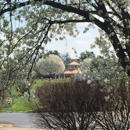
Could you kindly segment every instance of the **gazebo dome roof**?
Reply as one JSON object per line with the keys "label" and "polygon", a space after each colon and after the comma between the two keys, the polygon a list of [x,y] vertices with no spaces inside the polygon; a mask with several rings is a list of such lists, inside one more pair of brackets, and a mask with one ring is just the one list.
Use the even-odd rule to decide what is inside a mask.
{"label": "gazebo dome roof", "polygon": [[71,62],[67,65],[75,65],[80,66],[80,64],[74,61]]}

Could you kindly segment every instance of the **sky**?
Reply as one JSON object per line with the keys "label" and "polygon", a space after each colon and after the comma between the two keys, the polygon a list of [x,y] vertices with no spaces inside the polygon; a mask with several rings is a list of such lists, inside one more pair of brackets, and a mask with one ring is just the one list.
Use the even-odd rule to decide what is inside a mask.
{"label": "sky", "polygon": [[91,49],[90,45],[94,43],[95,37],[98,37],[99,35],[98,29],[97,27],[93,28],[91,28],[85,33],[83,33],[84,28],[85,28],[87,24],[88,26],[88,23],[79,23],[77,24],[77,28],[78,28],[80,32],[78,36],[74,38],[74,37],[68,35],[64,36],[66,37],[66,39],[57,41],[55,40],[53,40],[45,46],[45,50],[49,51],[51,50],[53,50],[51,51],[56,50],[61,53],[65,53],[68,52],[72,59],[73,58],[77,58],[75,52],[74,54],[74,50],[71,48],[75,48],[75,49],[77,52],[77,56],[79,56],[81,52],[85,52],[86,50],[88,51],[92,51],[97,55],[101,54],[100,53],[99,48],[97,47],[93,49]]}
{"label": "sky", "polygon": [[[67,51],[71,57],[72,58],[78,58],[81,52],[85,52],[87,49],[87,51],[91,51],[95,53],[95,55],[100,55],[100,52],[98,47],[97,47],[93,49],[90,48],[91,44],[93,44],[96,37],[99,37],[98,27],[92,28],[92,27],[85,33],[83,33],[84,29],[88,26],[88,23],[79,23],[78,22],[77,27],[80,32],[78,36],[77,34],[77,37],[73,37],[68,35],[65,35],[65,39],[63,40],[59,40],[57,41],[53,39],[50,43],[49,41],[45,47],[45,51],[46,50],[48,51],[53,50],[51,51],[56,50],[62,54],[65,54]],[[77,55],[75,54],[73,49],[71,48],[73,48],[77,51]]]}

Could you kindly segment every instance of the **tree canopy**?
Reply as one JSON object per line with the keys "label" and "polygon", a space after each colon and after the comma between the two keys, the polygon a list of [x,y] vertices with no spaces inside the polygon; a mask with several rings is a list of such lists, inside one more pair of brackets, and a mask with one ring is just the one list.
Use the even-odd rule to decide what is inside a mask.
{"label": "tree canopy", "polygon": [[82,61],[87,58],[94,58],[95,56],[96,55],[92,52],[90,52],[86,50],[85,52],[81,52],[79,57],[78,60],[81,61]]}
{"label": "tree canopy", "polygon": [[60,53],[56,50],[52,51],[48,51],[47,54],[49,55],[50,54],[54,54],[55,55],[60,56]]}
{"label": "tree canopy", "polygon": [[65,69],[64,63],[63,62],[60,57],[56,55],[51,54],[49,55],[44,58],[44,57],[38,60],[38,61],[36,65],[36,70],[41,74],[46,76],[46,75],[50,76],[55,75],[62,74]]}
{"label": "tree canopy", "polygon": [[65,65],[69,64],[73,59],[71,58],[68,52],[60,54],[60,56]]}
{"label": "tree canopy", "polygon": [[[0,0],[0,31],[1,29],[0,44],[1,54],[0,56],[1,62],[0,62],[2,70],[1,74],[5,73],[6,78],[10,79],[10,75],[14,72],[24,70],[31,58],[34,54],[37,56],[40,50],[44,50],[44,46],[53,38],[62,40],[64,37],[63,33],[67,32],[70,35],[75,37],[79,33],[74,23],[85,22],[90,23],[91,26],[95,25],[99,27],[103,32],[104,36],[109,39],[119,59],[120,63],[127,72],[130,77],[130,1],[128,0],[79,0],[64,0],[66,1],[60,0]],[[27,78],[29,80],[29,74],[34,66],[30,66],[28,71]],[[87,23],[84,32],[88,31],[88,25]],[[100,40],[100,41],[102,45],[102,40]],[[35,61],[36,58],[34,58],[34,63]]]}

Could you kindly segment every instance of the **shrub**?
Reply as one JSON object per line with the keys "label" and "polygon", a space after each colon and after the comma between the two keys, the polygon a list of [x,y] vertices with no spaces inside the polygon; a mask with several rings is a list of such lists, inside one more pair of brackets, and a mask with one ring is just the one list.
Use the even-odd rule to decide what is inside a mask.
{"label": "shrub", "polygon": [[91,127],[93,120],[92,115],[94,110],[95,111],[99,108],[94,107],[94,105],[97,99],[96,100],[97,97],[95,96],[97,91],[99,90],[98,87],[99,86],[93,87],[91,87],[86,81],[78,82],[70,81],[72,82],[66,82],[53,84],[49,83],[44,83],[43,86],[37,89],[39,100],[41,104],[41,106],[39,116],[41,117],[39,121],[39,123],[43,126],[47,128],[60,129],[74,130],[79,129],[84,130],[90,127]]}
{"label": "shrub", "polygon": [[104,98],[106,99],[106,103],[100,106],[100,108],[102,111],[95,114],[95,120],[97,123],[97,124],[101,126],[103,130],[129,130],[130,128],[130,95],[130,84],[128,81],[128,87],[125,86],[126,80],[122,79],[119,80],[113,84],[115,85],[111,84],[111,91],[110,89],[108,93],[108,91],[107,90]]}
{"label": "shrub", "polygon": [[98,81],[95,81],[88,85],[86,81],[79,81],[81,82],[73,81],[73,80],[69,82],[60,82],[53,84],[49,82],[44,83],[43,86],[38,88],[37,91],[38,96],[40,104],[39,111],[38,116],[39,114],[39,122],[37,123],[41,124],[44,128],[47,128],[57,130],[79,130],[94,129],[97,125],[102,127],[102,129],[107,130],[128,130],[130,122],[129,123],[130,107],[130,89],[124,86],[125,80],[118,80],[120,81],[115,81],[115,83],[108,83],[108,85],[110,89],[106,88],[106,86],[102,86]]}

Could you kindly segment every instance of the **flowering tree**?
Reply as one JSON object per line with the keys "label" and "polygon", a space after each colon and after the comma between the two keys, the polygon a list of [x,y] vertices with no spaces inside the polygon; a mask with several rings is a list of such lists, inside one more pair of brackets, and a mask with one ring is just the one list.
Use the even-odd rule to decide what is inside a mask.
{"label": "flowering tree", "polygon": [[[87,78],[87,82],[91,87],[95,87],[93,83],[98,82],[100,87],[101,86],[103,87],[98,89],[100,90],[102,97],[103,95],[103,100],[99,99],[97,101],[101,102],[99,103],[95,104],[94,106],[95,108],[97,104],[100,106],[100,110],[96,113],[97,112],[92,113],[94,114],[95,122],[105,130],[117,130],[115,129],[124,130],[128,130],[129,128],[129,116],[130,112],[129,103],[129,94],[130,90],[129,88],[130,84],[130,80],[128,76],[124,70],[115,54],[112,49],[111,46],[110,42],[104,38],[103,32],[101,30],[101,35],[98,39],[97,37],[95,44],[99,46],[102,56],[98,56],[94,58],[87,58],[83,61],[82,66],[81,65],[83,79]],[[104,99],[105,103],[103,104],[102,105]]]}
{"label": "flowering tree", "polygon": [[[74,0],[67,0],[63,1],[57,0],[54,1],[50,0],[0,0],[0,12],[1,20],[0,24],[1,36],[0,45],[2,50],[1,53],[2,60],[4,56],[10,57],[11,53],[15,53],[20,51],[19,57],[13,59],[21,59],[24,57],[26,57],[26,60],[35,53],[38,54],[40,49],[43,49],[44,44],[46,44],[54,37],[58,34],[60,35],[59,39],[63,39],[64,37],[61,32],[65,30],[71,35],[74,36],[78,33],[77,29],[75,27],[75,23],[80,22],[88,22],[97,26],[104,31],[106,35],[109,39],[116,53],[119,58],[119,61],[125,70],[127,67],[127,72],[130,77],[130,71],[129,67],[130,63],[129,61],[130,55],[129,51],[130,49],[130,45],[129,47],[130,41],[130,1],[128,0],[103,0],[105,1],[99,0],[88,0],[84,1]],[[5,61],[0,63],[5,67]],[[25,52],[30,52],[27,57]],[[8,58],[4,58],[4,61],[9,59]],[[88,30],[87,24],[85,30]],[[23,50],[19,50],[21,46]]]}
{"label": "flowering tree", "polygon": [[40,59],[39,60],[37,63],[36,68],[39,73],[43,75],[47,75],[51,76],[55,74],[56,75],[63,73],[63,72],[65,69],[64,63],[63,62],[60,57],[59,57],[56,55],[50,54],[50,55],[44,58],[44,57]]}
{"label": "flowering tree", "polygon": [[[30,82],[32,69],[35,67],[35,62],[40,52],[44,50],[44,46],[53,38],[62,40],[64,37],[64,33],[66,32],[70,35],[75,37],[79,33],[75,25],[80,22],[90,22],[89,26],[87,23],[84,32],[86,32],[90,26],[95,25],[100,28],[103,32],[104,37],[108,39],[113,47],[119,60],[119,63],[127,73],[130,77],[130,52],[129,54],[130,48],[130,4],[130,0],[88,0],[84,1],[74,0],[64,0],[66,1],[58,0],[0,0],[0,62],[0,90],[5,91],[14,84],[16,80],[23,79],[23,77]],[[107,44],[105,44],[101,36],[100,38],[95,41],[99,44],[105,49]]]}
{"label": "flowering tree", "polygon": [[115,52],[110,48],[112,47],[110,42],[105,39],[104,38],[102,32],[101,35],[98,39],[97,37],[95,44],[99,46],[102,56],[98,56],[93,58],[87,58],[84,60],[83,61],[81,66],[82,74],[82,78],[93,80],[93,78],[97,80],[101,83],[101,85],[107,86],[108,89],[112,88],[111,87],[111,86],[108,82],[112,84],[116,79],[128,78],[128,77],[127,73],[123,70],[123,68],[120,63],[118,57],[116,57]]}

